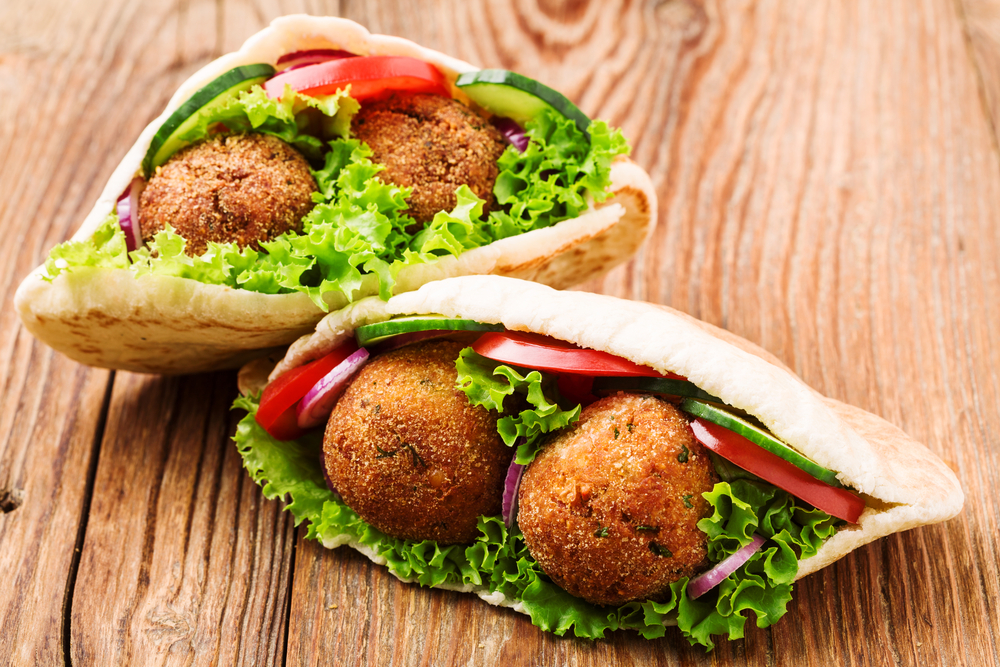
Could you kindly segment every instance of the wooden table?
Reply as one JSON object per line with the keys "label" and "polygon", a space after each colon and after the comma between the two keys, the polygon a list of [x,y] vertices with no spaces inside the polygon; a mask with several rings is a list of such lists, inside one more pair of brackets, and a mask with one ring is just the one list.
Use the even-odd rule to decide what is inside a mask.
{"label": "wooden table", "polygon": [[[5,0],[0,6],[0,278],[5,298],[0,320],[0,663],[6,665],[572,664],[1000,665],[1000,150],[1000,2],[981,0],[766,2],[496,0],[485,2],[267,0]],[[658,190],[661,214],[651,244],[632,262],[582,288],[672,305],[762,344],[822,392],[878,413],[926,443],[957,472],[968,494],[964,512],[953,521],[886,538],[801,581],[786,618],[766,631],[748,623],[746,640],[723,642],[711,655],[689,647],[675,630],[654,642],[623,632],[596,643],[542,634],[523,617],[467,596],[406,586],[352,551],[328,551],[304,539],[277,502],[266,502],[244,472],[230,439],[239,416],[228,409],[236,392],[234,372],[192,377],[154,377],[82,367],[36,342],[23,330],[9,303],[19,280],[78,225],[127,148],[183,79],[283,13],[344,14],[379,32],[401,35],[478,64],[519,70],[568,92],[586,111],[622,125]]]}

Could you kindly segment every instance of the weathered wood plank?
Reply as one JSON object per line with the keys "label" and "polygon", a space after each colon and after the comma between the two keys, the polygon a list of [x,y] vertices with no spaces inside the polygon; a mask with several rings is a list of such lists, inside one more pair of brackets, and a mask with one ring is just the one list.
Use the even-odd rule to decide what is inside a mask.
{"label": "weathered wood plank", "polygon": [[232,373],[174,379],[119,373],[113,390],[106,434],[97,470],[86,535],[72,604],[72,664],[183,664],[200,663],[266,665],[282,664],[294,531],[289,518],[274,502],[264,501],[257,488],[242,472],[239,456],[229,439],[238,417],[227,410],[236,389]]}
{"label": "weathered wood plank", "polygon": [[0,663],[12,665],[63,665],[64,643],[64,619],[76,547],[86,509],[88,485],[109,373],[78,366],[21,334],[16,352],[20,353],[4,387],[0,411],[0,512],[0,571],[4,576],[0,591]]}
{"label": "weathered wood plank", "polygon": [[33,340],[20,326],[11,302],[18,283],[79,220],[82,206],[98,195],[94,180],[103,167],[100,160],[87,160],[84,137],[92,133],[101,120],[89,117],[84,109],[85,91],[101,63],[91,47],[105,35],[99,16],[80,4],[58,12],[39,3],[32,12],[7,2],[0,6],[0,200],[0,295],[0,498],[0,665],[62,665],[64,660],[64,617],[77,545],[87,505],[87,493],[111,373],[79,366]]}

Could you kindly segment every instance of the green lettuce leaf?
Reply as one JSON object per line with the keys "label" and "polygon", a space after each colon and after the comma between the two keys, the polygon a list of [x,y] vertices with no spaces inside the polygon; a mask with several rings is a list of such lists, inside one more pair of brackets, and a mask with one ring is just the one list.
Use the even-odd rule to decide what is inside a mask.
{"label": "green lettuce leaf", "polygon": [[[473,544],[442,547],[431,541],[416,542],[391,538],[366,523],[326,486],[320,466],[321,435],[311,435],[296,442],[280,442],[269,436],[256,422],[257,397],[238,398],[233,407],[248,411],[236,430],[235,441],[246,468],[268,498],[286,498],[297,523],[309,521],[307,536],[331,547],[350,542],[366,546],[384,558],[389,569],[401,577],[430,587],[445,584],[485,586],[490,592],[500,592],[511,601],[519,600],[535,625],[560,636],[572,630],[575,636],[593,639],[603,638],[608,631],[631,628],[647,638],[663,637],[666,622],[675,622],[690,644],[713,648],[713,634],[735,639],[743,636],[747,612],[754,613],[758,627],[767,627],[785,613],[799,559],[813,555],[825,539],[832,535],[838,522],[830,516],[803,505],[784,492],[759,481],[745,480],[722,482],[703,495],[713,506],[713,514],[698,524],[709,536],[709,558],[713,563],[740,548],[755,531],[770,540],[749,561],[715,589],[694,601],[686,594],[687,577],[671,584],[669,600],[633,602],[615,608],[592,605],[554,585],[533,559],[516,524],[508,530],[500,517],[479,517],[479,536]],[[483,381],[478,395],[485,402],[499,407],[510,394],[500,381],[495,387]]]}
{"label": "green lettuce leaf", "polygon": [[[313,97],[299,94],[288,86],[280,99],[271,99],[260,84],[249,89],[207,106],[193,114],[190,129],[176,137],[184,145],[191,144],[219,131],[238,132],[258,132],[275,136],[292,145],[311,161],[321,160],[325,142],[320,138],[347,137],[351,119],[361,106],[344,89],[331,95]],[[307,109],[315,109],[318,113],[305,113]]]}
{"label": "green lettuce leaf", "polygon": [[80,241],[67,241],[56,246],[49,253],[42,278],[47,281],[53,280],[56,276],[72,267],[92,267],[121,269],[129,266],[125,236],[119,224],[117,213],[112,211],[98,227],[90,238]]}
{"label": "green lettuce leaf", "polygon": [[248,472],[253,480],[263,487],[262,492],[267,499],[280,499],[290,501],[285,509],[293,514],[296,526],[306,519],[312,521],[321,514],[325,502],[331,494],[326,486],[319,463],[319,454],[322,443],[322,433],[310,434],[296,441],[279,441],[269,435],[257,422],[255,417],[259,402],[259,397],[237,397],[232,408],[248,410],[248,416],[239,422],[234,440]]}
{"label": "green lettuce leaf", "polygon": [[509,146],[498,161],[499,172],[493,193],[501,209],[489,214],[492,238],[498,239],[549,226],[563,220],[578,216],[587,208],[590,199],[599,203],[607,198],[606,188],[610,183],[610,166],[615,156],[629,153],[630,149],[619,129],[611,130],[603,120],[592,121],[589,128],[589,137],[580,130],[573,121],[552,110],[547,110],[526,123],[525,132],[531,141],[523,153]]}
{"label": "green lettuce leaf", "polygon": [[456,388],[464,392],[472,404],[505,413],[510,406],[505,407],[505,398],[518,393],[532,406],[512,415],[505,416],[498,420],[498,431],[507,446],[513,446],[519,438],[523,439],[516,452],[515,461],[519,464],[526,465],[532,461],[537,453],[542,435],[565,427],[577,421],[581,412],[581,405],[565,409],[559,405],[560,399],[555,376],[535,370],[518,370],[510,366],[500,364],[478,354],[471,348],[464,348],[456,362],[458,377]]}

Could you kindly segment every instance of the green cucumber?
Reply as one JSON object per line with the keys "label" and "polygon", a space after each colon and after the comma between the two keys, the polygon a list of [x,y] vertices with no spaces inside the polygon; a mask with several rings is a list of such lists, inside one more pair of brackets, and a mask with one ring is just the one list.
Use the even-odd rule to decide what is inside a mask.
{"label": "green cucumber", "polygon": [[672,396],[693,398],[705,401],[723,404],[721,400],[702,390],[689,381],[673,379],[649,377],[596,377],[591,391],[596,395],[601,395],[618,391],[657,394]]}
{"label": "green cucumber", "polygon": [[707,420],[732,431],[799,468],[814,477],[834,487],[841,487],[835,472],[824,467],[792,449],[768,432],[729,412],[712,405],[691,399],[684,399],[680,406],[683,411]]}
{"label": "green cucumber", "polygon": [[450,318],[440,315],[423,315],[402,317],[358,327],[355,331],[356,340],[359,346],[366,347],[398,335],[426,331],[503,331],[505,326],[498,324],[489,324],[467,319],[455,318]]}
{"label": "green cucumber", "polygon": [[143,161],[143,171],[147,178],[151,176],[156,167],[164,163],[176,152],[190,143],[180,138],[199,122],[198,121],[203,112],[210,111],[212,107],[224,105],[232,96],[266,80],[276,72],[270,64],[253,64],[234,68],[221,75],[200,89],[190,98],[174,111],[153,137]]}
{"label": "green cucumber", "polygon": [[588,129],[591,121],[577,106],[562,94],[535,80],[517,73],[498,69],[486,69],[459,75],[455,83],[472,100],[487,110],[499,116],[510,118],[523,126],[528,121],[540,114],[545,109],[552,109],[572,120],[583,133],[588,135]]}

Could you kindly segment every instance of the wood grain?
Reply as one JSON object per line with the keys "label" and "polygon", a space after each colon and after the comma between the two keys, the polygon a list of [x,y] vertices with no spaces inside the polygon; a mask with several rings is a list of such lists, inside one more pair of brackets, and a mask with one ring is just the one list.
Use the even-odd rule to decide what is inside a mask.
{"label": "wood grain", "polygon": [[[995,0],[850,2],[499,0],[488,1],[152,0],[40,0],[0,4],[0,283],[5,288],[0,320],[0,574],[0,665],[183,664],[969,665],[1000,664],[1000,348],[994,326],[1000,319],[1000,163],[995,128],[1000,126],[1000,5]],[[247,479],[229,439],[238,417],[227,410],[236,388],[232,374],[166,379],[82,368],[36,343],[21,329],[9,304],[16,285],[53,244],[69,236],[140,129],[155,116],[180,82],[215,56],[234,49],[276,15],[299,12],[339,14],[485,66],[518,69],[568,93],[587,112],[622,126],[659,191],[661,217],[651,244],[629,263],[583,288],[672,305],[749,338],[773,352],[819,390],[882,415],[930,446],[958,473],[967,490],[967,508],[956,520],[882,539],[799,583],[788,614],[773,628],[747,627],[747,639],[721,643],[711,655],[689,647],[674,629],[652,643],[625,632],[594,643],[540,633],[525,617],[466,595],[409,587],[350,550],[326,550],[311,542]]]}
{"label": "wood grain", "polygon": [[85,540],[74,595],[71,644],[73,664],[189,664],[193,660],[222,664],[281,665],[286,621],[293,535],[290,519],[275,503],[265,501],[254,484],[242,472],[239,456],[228,437],[235,429],[236,416],[227,409],[236,390],[232,373],[174,379],[119,373],[112,393],[107,430],[96,475]]}
{"label": "wood grain", "polygon": [[981,99],[992,127],[995,137],[1000,126],[1000,4],[994,0],[961,0],[958,7],[963,19],[970,55],[975,65],[980,87]]}
{"label": "wood grain", "polygon": [[[73,162],[82,161],[81,141],[73,131],[88,124],[80,106],[63,107],[60,87],[79,87],[86,78],[80,64],[90,43],[84,34],[73,35],[68,24],[49,20],[42,13],[27,13],[8,3],[0,5],[0,216],[0,252],[0,432],[0,664],[29,665],[64,665],[65,611],[70,597],[74,562],[85,522],[89,488],[110,378],[109,372],[80,367],[33,340],[20,326],[11,302],[19,281],[79,219],[80,200],[96,197],[96,187],[87,186],[96,173],[77,169]],[[63,19],[88,27],[95,21],[91,11],[79,6],[66,12]],[[24,81],[47,81],[54,86],[24,85]]]}

